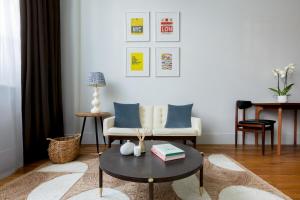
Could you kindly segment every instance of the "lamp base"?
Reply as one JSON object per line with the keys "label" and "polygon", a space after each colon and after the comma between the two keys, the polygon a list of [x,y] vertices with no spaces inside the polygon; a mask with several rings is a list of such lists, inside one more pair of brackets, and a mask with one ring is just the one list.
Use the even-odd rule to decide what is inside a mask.
{"label": "lamp base", "polygon": [[93,113],[100,113],[100,111],[101,113],[100,108],[92,108],[90,112]]}
{"label": "lamp base", "polygon": [[100,107],[99,93],[99,89],[98,87],[94,87],[93,100],[91,102],[92,107],[91,112],[92,113],[97,113],[101,112]]}

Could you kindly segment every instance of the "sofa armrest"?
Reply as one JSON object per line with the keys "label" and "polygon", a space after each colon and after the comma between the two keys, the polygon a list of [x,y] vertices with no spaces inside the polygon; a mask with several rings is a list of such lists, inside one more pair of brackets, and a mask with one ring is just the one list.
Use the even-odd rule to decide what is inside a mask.
{"label": "sofa armrest", "polygon": [[201,119],[199,118],[193,117],[191,118],[192,128],[193,128],[197,130],[197,135],[200,136],[201,136],[202,132],[202,126]]}
{"label": "sofa armrest", "polygon": [[106,118],[105,118],[103,122],[103,134],[106,135],[108,134],[108,131],[109,129],[114,127],[115,116],[110,117]]}

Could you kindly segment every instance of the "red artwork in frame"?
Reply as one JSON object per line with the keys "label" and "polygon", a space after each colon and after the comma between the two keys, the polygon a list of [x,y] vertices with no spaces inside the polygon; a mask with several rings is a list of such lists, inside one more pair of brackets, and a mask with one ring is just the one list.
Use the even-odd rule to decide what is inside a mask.
{"label": "red artwork in frame", "polygon": [[161,33],[172,33],[173,31],[173,27],[174,23],[172,18],[163,18],[160,23],[160,29]]}

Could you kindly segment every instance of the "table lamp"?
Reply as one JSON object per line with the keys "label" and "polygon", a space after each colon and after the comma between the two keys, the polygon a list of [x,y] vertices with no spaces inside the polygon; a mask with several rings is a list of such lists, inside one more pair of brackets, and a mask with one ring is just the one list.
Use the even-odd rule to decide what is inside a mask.
{"label": "table lamp", "polygon": [[106,85],[105,79],[103,73],[99,72],[90,72],[88,78],[88,85],[94,87],[94,89],[93,98],[91,102],[92,106],[91,113],[98,113],[100,112],[100,108],[99,91],[99,87],[105,87]]}

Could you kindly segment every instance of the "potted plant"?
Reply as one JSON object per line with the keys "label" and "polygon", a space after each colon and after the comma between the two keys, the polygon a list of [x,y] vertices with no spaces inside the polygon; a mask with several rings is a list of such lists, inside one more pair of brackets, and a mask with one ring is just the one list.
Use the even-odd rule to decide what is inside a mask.
{"label": "potted plant", "polygon": [[[277,88],[269,88],[271,91],[275,93],[277,97],[277,101],[280,103],[285,103],[289,100],[286,98],[290,95],[289,92],[294,84],[288,84],[288,75],[294,72],[295,68],[295,64],[289,64],[289,65],[283,68],[284,69],[277,68],[272,70],[273,73],[276,78],[277,76]],[[281,90],[280,81],[281,79],[283,83],[283,87]]]}

